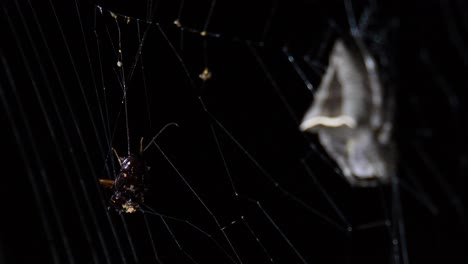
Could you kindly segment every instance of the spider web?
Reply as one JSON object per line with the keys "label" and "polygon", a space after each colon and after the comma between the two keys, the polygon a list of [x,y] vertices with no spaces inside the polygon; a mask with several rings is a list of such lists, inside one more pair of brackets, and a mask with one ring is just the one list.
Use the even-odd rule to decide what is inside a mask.
{"label": "spider web", "polygon": [[[130,5],[124,1],[79,2],[65,3],[50,0],[41,5],[30,2],[6,1],[2,6],[2,35],[0,97],[3,109],[5,168],[13,168],[3,176],[4,230],[0,239],[0,258],[6,263],[18,263],[36,260],[52,263],[416,263],[431,260],[448,261],[466,257],[466,225],[463,191],[466,185],[467,161],[463,102],[465,98],[463,73],[467,69],[466,38],[467,23],[460,14],[467,8],[461,0],[449,4],[436,1],[413,4],[339,1],[332,3],[291,3],[271,1],[224,3],[220,1],[149,1]],[[329,158],[314,135],[300,133],[298,127],[325,70],[333,39],[361,37],[379,61],[385,83],[397,91],[396,141],[398,146],[398,172],[391,185],[374,188],[352,188],[346,183],[334,161]],[[99,185],[98,179],[113,179],[120,169],[111,148],[123,156],[139,151],[141,137],[147,149],[143,155],[150,169],[148,190],[141,212],[120,215],[107,207],[111,192]],[[179,126],[169,126],[149,145],[153,137],[169,122]]]}

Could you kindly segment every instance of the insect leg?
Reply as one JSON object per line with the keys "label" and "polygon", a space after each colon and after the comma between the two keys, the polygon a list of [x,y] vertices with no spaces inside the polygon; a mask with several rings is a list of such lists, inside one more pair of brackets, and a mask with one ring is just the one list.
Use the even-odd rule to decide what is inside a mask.
{"label": "insect leg", "polygon": [[114,185],[115,181],[114,180],[106,179],[99,179],[99,183],[105,187],[108,188],[112,189]]}
{"label": "insect leg", "polygon": [[113,147],[112,149],[118,161],[120,166],[122,166],[122,162],[121,164],[122,161],[122,158],[120,157],[119,156],[117,152]]}
{"label": "insect leg", "polygon": [[141,136],[140,143],[140,147],[139,152],[140,156],[142,156],[144,151],[143,146],[143,142],[144,138],[142,137]]}

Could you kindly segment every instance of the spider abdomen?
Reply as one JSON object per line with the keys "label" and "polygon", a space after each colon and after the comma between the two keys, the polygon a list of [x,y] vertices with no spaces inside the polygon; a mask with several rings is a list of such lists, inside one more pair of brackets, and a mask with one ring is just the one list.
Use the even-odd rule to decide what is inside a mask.
{"label": "spider abdomen", "polygon": [[115,208],[118,212],[132,213],[137,211],[141,203],[144,202],[145,182],[144,183],[145,176],[148,170],[146,165],[143,159],[135,155],[130,155],[123,159],[120,171],[115,181],[115,191],[110,200],[110,205]]}

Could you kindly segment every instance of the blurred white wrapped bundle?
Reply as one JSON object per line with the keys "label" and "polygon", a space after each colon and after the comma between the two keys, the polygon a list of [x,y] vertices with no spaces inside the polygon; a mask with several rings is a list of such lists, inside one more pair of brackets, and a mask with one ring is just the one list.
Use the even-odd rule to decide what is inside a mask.
{"label": "blurred white wrapped bundle", "polygon": [[384,91],[377,69],[377,63],[360,42],[356,47],[352,48],[348,46],[341,40],[336,40],[330,56],[329,64],[314,99],[313,103],[306,113],[300,126],[301,130],[318,134],[319,141],[328,153],[336,162],[346,178],[353,186],[368,187],[389,182],[394,170],[395,156],[394,145],[391,140],[393,109],[393,98],[388,91]]}

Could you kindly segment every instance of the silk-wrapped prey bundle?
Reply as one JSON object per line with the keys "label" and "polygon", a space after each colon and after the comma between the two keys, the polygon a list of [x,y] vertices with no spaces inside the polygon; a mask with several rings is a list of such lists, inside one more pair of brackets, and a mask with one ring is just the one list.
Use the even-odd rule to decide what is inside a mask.
{"label": "silk-wrapped prey bundle", "polygon": [[352,47],[339,39],[334,44],[329,60],[329,64],[316,93],[312,104],[304,116],[300,126],[300,130],[318,134],[320,143],[335,162],[351,185],[361,187],[370,187],[389,182],[394,171],[395,165],[395,156],[394,145],[392,141],[393,97],[390,91],[384,89],[379,76],[376,62],[362,43]]}

